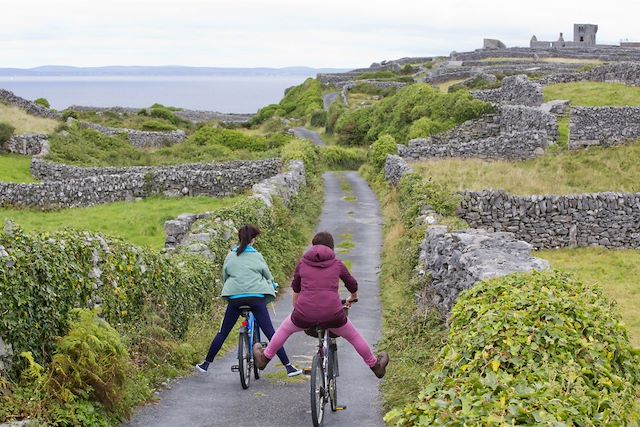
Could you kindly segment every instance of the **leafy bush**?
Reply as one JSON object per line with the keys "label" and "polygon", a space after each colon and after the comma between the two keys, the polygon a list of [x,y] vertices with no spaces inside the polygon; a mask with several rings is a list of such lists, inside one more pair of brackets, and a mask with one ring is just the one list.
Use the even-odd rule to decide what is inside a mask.
{"label": "leafy bush", "polygon": [[159,118],[166,120],[176,126],[185,126],[189,124],[189,122],[179,117],[170,109],[160,105],[156,104],[150,108],[149,112],[149,116]]}
{"label": "leafy bush", "polygon": [[80,113],[76,112],[78,111],[71,110],[67,110],[62,113],[62,117],[63,121],[67,121],[69,118],[78,119],[79,119]]}
{"label": "leafy bush", "polygon": [[414,72],[418,71],[410,64],[407,64],[400,70],[401,74],[406,74],[404,75],[416,73]]}
{"label": "leafy bush", "polygon": [[325,130],[327,134],[333,134],[335,130],[336,124],[341,115],[346,111],[346,107],[340,102],[334,102],[330,107],[327,113],[327,116]]}
{"label": "leafy bush", "polygon": [[323,127],[326,125],[327,121],[327,112],[323,110],[315,110],[311,115],[310,122],[311,126],[316,127]]}
{"label": "leafy bush", "polygon": [[394,95],[384,99],[375,106],[367,110],[358,110],[344,114],[338,122],[336,129],[339,135],[339,142],[346,145],[353,145],[355,140],[361,144],[368,144],[374,141],[383,134],[388,134],[394,137],[400,144],[407,141],[412,123],[422,118],[429,118],[433,123],[432,131],[443,131],[451,128],[467,120],[473,119],[493,110],[489,104],[472,98],[468,92],[462,91],[451,94],[442,93],[428,84],[415,84],[403,88]]}
{"label": "leafy bush", "polygon": [[163,131],[165,132],[170,131],[174,131],[177,129],[174,125],[158,120],[147,120],[142,125],[142,130],[151,131]]}
{"label": "leafy bush", "polygon": [[365,72],[359,75],[356,79],[357,80],[376,79],[387,79],[394,78],[398,77],[398,74],[392,71],[383,71]]}
{"label": "leafy bush", "polygon": [[378,140],[371,145],[369,155],[370,161],[374,166],[377,171],[382,170],[386,161],[387,156],[391,154],[397,154],[397,144],[395,140],[392,136],[388,135],[382,135]]}
{"label": "leafy bush", "polygon": [[442,122],[434,121],[427,117],[422,117],[411,124],[407,137],[408,141],[417,138],[425,138],[435,134],[443,132],[448,129],[452,127],[451,122]]}
{"label": "leafy bush", "polygon": [[34,99],[34,103],[38,105],[46,108],[50,108],[50,104],[48,100],[44,98],[39,98],[35,100]]}
{"label": "leafy bush", "polygon": [[246,150],[256,152],[269,150],[280,147],[289,142],[290,138],[280,134],[276,134],[268,137],[252,136],[239,131],[230,130],[207,125],[200,128],[189,137],[185,143],[198,146],[217,145],[225,147],[234,150]]}
{"label": "leafy bush", "polygon": [[315,175],[319,172],[318,159],[318,155],[316,147],[309,141],[306,140],[294,139],[282,148],[281,157],[285,163],[292,160],[303,160],[307,176]]}
{"label": "leafy bush", "polygon": [[433,182],[422,177],[415,173],[405,175],[400,181],[398,186],[399,198],[399,203],[401,207],[401,217],[407,225],[411,225],[414,220],[425,206],[430,206],[439,214],[443,216],[453,216],[460,203],[460,197],[457,193],[453,193],[446,188],[443,184]]}
{"label": "leafy bush", "polygon": [[259,110],[252,120],[253,125],[261,123],[267,119],[275,116],[292,118],[309,119],[312,113],[323,108],[322,91],[320,82],[309,77],[305,82],[286,91],[285,95],[279,104],[271,104]]}
{"label": "leafy bush", "polygon": [[362,83],[358,83],[349,90],[350,93],[361,93],[370,95],[377,96],[385,97],[390,96],[396,93],[398,89],[395,87],[389,86],[391,87],[384,88],[374,85],[370,83],[364,83],[360,82]]}
{"label": "leafy bush", "polygon": [[481,425],[489,423],[497,425],[625,425],[638,423],[637,393],[640,382],[639,358],[630,347],[627,332],[611,304],[599,290],[562,273],[534,273],[513,275],[480,283],[461,295],[451,314],[448,342],[440,354],[440,359],[415,403],[387,413],[386,420],[397,425]]}
{"label": "leafy bush", "polygon": [[357,148],[349,148],[337,146],[333,146],[319,147],[319,153],[321,161],[325,168],[332,170],[339,169],[352,170],[356,170],[366,162],[367,158],[367,153],[365,149]]}
{"label": "leafy bush", "polygon": [[4,144],[5,143],[10,140],[13,135],[15,131],[15,128],[11,125],[7,123],[1,122],[0,123],[0,145]]}

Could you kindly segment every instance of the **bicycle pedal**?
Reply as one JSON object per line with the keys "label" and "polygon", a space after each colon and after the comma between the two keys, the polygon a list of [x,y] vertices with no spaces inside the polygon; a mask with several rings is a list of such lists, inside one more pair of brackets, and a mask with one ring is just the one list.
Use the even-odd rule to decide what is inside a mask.
{"label": "bicycle pedal", "polygon": [[231,371],[234,372],[239,372],[240,370],[239,365],[234,365],[232,366],[231,367]]}
{"label": "bicycle pedal", "polygon": [[336,411],[343,411],[347,409],[347,406],[337,406],[336,409]]}

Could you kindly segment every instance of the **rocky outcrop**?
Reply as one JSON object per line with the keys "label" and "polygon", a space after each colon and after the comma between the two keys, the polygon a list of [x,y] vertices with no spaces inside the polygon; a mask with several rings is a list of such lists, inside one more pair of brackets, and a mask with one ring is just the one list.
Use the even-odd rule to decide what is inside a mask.
{"label": "rocky outcrop", "polygon": [[613,146],[633,141],[640,139],[640,107],[580,107],[571,109],[570,122],[569,149],[577,149],[592,146]]}

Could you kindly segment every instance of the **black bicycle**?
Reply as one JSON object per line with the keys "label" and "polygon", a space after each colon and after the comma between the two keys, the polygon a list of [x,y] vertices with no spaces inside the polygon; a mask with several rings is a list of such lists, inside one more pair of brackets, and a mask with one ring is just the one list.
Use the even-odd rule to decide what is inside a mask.
{"label": "black bicycle", "polygon": [[255,317],[251,311],[251,306],[240,306],[239,309],[244,319],[239,329],[238,342],[238,365],[233,365],[230,369],[234,372],[239,372],[240,376],[240,382],[243,389],[248,389],[250,385],[252,370],[255,380],[260,378],[259,370],[255,366],[252,349],[255,342],[260,342],[260,333],[259,326]]}
{"label": "black bicycle", "polygon": [[[310,394],[312,419],[314,427],[319,427],[323,425],[326,404],[330,401],[330,407],[333,412],[345,410],[347,406],[338,406],[337,378],[339,375],[339,370],[337,348],[337,335],[331,333],[326,329],[318,327],[305,330],[308,335],[318,338],[318,349],[313,358],[310,374]],[[344,307],[345,312],[348,312],[348,307]],[[347,302],[343,299],[342,303],[343,305]],[[356,298],[352,303],[357,302]]]}

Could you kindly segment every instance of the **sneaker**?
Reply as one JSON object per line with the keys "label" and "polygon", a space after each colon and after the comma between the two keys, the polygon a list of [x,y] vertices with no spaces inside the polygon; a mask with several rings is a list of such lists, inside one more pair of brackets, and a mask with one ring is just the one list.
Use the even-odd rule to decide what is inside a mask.
{"label": "sneaker", "polygon": [[270,360],[264,354],[264,349],[261,343],[255,343],[253,347],[253,353],[255,365],[259,370],[264,370]]}
{"label": "sneaker", "polygon": [[207,372],[209,364],[209,362],[205,361],[195,366],[196,370],[203,374]]}
{"label": "sneaker", "polygon": [[288,365],[285,365],[286,370],[287,372],[287,376],[290,377],[294,377],[302,374],[304,372],[291,364]]}
{"label": "sneaker", "polygon": [[383,378],[386,372],[386,366],[387,366],[389,362],[389,358],[387,353],[385,352],[381,352],[378,356],[376,364],[374,367],[371,367],[372,372],[373,371],[377,378]]}

